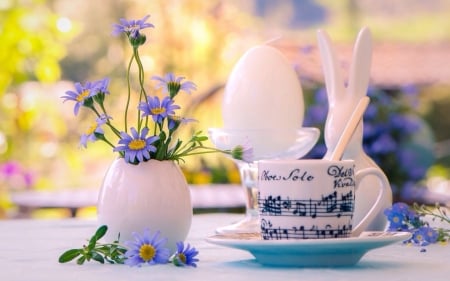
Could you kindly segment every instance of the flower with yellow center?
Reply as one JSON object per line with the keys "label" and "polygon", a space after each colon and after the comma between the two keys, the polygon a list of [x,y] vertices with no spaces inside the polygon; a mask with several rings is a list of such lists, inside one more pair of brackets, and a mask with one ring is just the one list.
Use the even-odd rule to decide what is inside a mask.
{"label": "flower with yellow center", "polygon": [[140,139],[134,139],[130,141],[128,145],[129,149],[134,150],[141,150],[145,148],[146,142],[144,140]]}
{"label": "flower with yellow center", "polygon": [[79,102],[83,102],[88,96],[89,98],[90,92],[88,90],[83,90],[76,98],[76,100]]}
{"label": "flower with yellow center", "polygon": [[134,239],[133,241],[126,241],[125,245],[129,248],[125,254],[125,264],[132,266],[140,266],[145,263],[152,265],[155,264],[163,264],[169,262],[170,251],[164,246],[167,242],[167,238],[160,238],[160,232],[158,231],[153,235],[151,235],[150,230],[147,228],[141,236],[139,233],[133,233]]}
{"label": "flower with yellow center", "polygon": [[198,255],[198,251],[193,247],[191,247],[189,243],[188,245],[187,243],[186,248],[183,242],[178,242],[176,243],[177,247],[177,251],[174,256],[173,261],[174,265],[179,266],[188,266],[197,267],[196,263],[200,260],[195,257]]}
{"label": "flower with yellow center", "polygon": [[174,104],[174,102],[171,98],[167,96],[161,100],[156,96],[154,97],[148,97],[147,101],[140,104],[138,108],[142,111],[142,117],[148,116],[152,116],[153,120],[157,123],[162,124],[163,120],[169,116],[175,115],[175,110],[180,108],[178,105]]}
{"label": "flower with yellow center", "polygon": [[162,107],[155,107],[157,108],[152,108],[151,111],[152,115],[160,115],[165,113],[166,111],[166,109]]}
{"label": "flower with yellow center", "polygon": [[142,162],[151,158],[150,153],[152,152],[156,152],[156,147],[152,144],[156,141],[159,140],[159,136],[153,136],[146,138],[149,131],[147,127],[143,128],[140,133],[133,127],[131,130],[131,135],[129,135],[125,132],[121,132],[121,138],[119,141],[119,145],[114,148],[114,151],[118,151],[122,153],[125,159],[128,163],[133,163]]}
{"label": "flower with yellow center", "polygon": [[102,128],[102,124],[103,125],[111,118],[103,114],[97,118],[95,123],[94,123],[87,129],[85,133],[81,135],[80,141],[80,145],[84,147],[85,148],[87,148],[87,142],[89,141],[94,142],[96,141],[98,137],[104,136],[104,132]]}
{"label": "flower with yellow center", "polygon": [[74,101],[76,102],[74,108],[74,114],[77,115],[81,106],[85,105],[85,103],[91,96],[91,92],[96,90],[98,82],[87,82],[84,86],[80,83],[75,83],[75,91],[66,91],[64,96],[60,97],[64,99],[63,103],[64,102],[69,101]]}
{"label": "flower with yellow center", "polygon": [[142,244],[139,250],[139,255],[144,262],[147,262],[151,260],[155,257],[156,251],[154,247],[152,245],[148,244]]}

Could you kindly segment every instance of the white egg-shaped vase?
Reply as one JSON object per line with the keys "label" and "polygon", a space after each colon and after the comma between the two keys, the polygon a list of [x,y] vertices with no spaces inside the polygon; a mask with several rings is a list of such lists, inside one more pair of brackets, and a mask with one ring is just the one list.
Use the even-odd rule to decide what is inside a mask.
{"label": "white egg-shaped vase", "polygon": [[109,229],[104,239],[109,242],[116,241],[120,232],[120,242],[133,240],[132,232],[143,233],[145,229],[149,229],[153,235],[156,231],[161,231],[161,237],[166,237],[168,241],[166,247],[174,251],[178,241],[184,241],[190,229],[193,212],[192,207],[189,187],[181,170],[177,164],[172,161],[162,161],[152,160],[135,165],[127,163],[123,158],[117,158],[111,165],[105,175],[99,195],[97,210],[99,225],[107,225]]}

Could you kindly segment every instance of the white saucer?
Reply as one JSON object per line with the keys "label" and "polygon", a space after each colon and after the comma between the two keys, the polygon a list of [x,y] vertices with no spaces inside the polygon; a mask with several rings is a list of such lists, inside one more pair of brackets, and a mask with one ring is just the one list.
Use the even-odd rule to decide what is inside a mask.
{"label": "white saucer", "polygon": [[408,232],[363,232],[359,237],[324,239],[286,240],[263,240],[259,234],[226,234],[216,235],[206,238],[207,242],[218,245],[249,251],[256,259],[258,263],[269,266],[290,267],[314,267],[337,266],[347,266],[356,264],[367,251],[388,245],[396,242],[408,240],[412,234]]}

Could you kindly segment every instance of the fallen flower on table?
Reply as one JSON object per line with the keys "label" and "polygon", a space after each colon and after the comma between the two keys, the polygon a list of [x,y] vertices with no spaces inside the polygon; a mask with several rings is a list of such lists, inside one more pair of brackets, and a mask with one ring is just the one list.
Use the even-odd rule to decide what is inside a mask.
{"label": "fallen flower on table", "polygon": [[167,242],[167,238],[161,237],[159,230],[152,235],[149,229],[144,230],[143,234],[133,233],[135,240],[124,242],[125,247],[119,243],[120,236],[112,243],[100,243],[99,241],[106,233],[108,229],[106,224],[98,228],[93,236],[88,240],[88,244],[78,249],[71,249],[64,252],[59,258],[59,263],[66,263],[76,259],[77,264],[81,265],[92,260],[96,261],[103,264],[107,262],[111,264],[126,264],[132,266],[140,266],[143,264],[155,265],[156,264],[166,264],[171,262],[176,266],[187,266],[196,267],[198,251],[188,243],[185,248],[183,241],[176,242],[177,250],[171,257],[169,250],[164,246]]}
{"label": "fallen flower on table", "polygon": [[174,265],[179,266],[186,266],[197,267],[196,262],[199,261],[196,257],[198,255],[198,251],[193,247],[191,248],[190,244],[187,244],[185,248],[183,241],[176,243],[177,247],[177,251],[173,257],[172,261]]}
{"label": "fallen flower on table", "polygon": [[443,243],[448,243],[450,239],[450,229],[439,227],[431,227],[429,223],[425,219],[425,217],[429,217],[433,221],[438,220],[442,222],[450,223],[450,218],[447,214],[445,209],[438,204],[436,204],[433,208],[415,203],[411,207],[404,203],[399,202],[394,204],[391,208],[387,208],[384,212],[389,222],[389,226],[388,231],[407,231],[412,233],[412,237],[408,240],[404,242],[420,246],[426,246],[432,243],[442,242]]}
{"label": "fallen flower on table", "polygon": [[146,229],[142,236],[137,233],[133,233],[135,240],[125,242],[126,245],[129,246],[129,250],[125,254],[126,259],[125,264],[132,266],[140,266],[145,263],[150,265],[157,264],[163,264],[168,262],[170,254],[169,249],[165,248],[165,244],[167,243],[167,238],[160,238],[160,232],[158,231],[152,236],[149,230],[150,229]]}

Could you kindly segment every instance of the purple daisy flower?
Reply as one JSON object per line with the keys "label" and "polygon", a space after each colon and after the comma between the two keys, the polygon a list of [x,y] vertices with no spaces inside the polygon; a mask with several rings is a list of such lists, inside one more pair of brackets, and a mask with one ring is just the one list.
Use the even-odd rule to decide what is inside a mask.
{"label": "purple daisy flower", "polygon": [[126,259],[125,264],[132,266],[140,266],[145,263],[152,265],[157,264],[163,264],[167,263],[169,259],[170,253],[169,249],[165,248],[165,244],[167,243],[167,238],[160,238],[160,232],[158,231],[152,236],[149,229],[145,229],[143,235],[137,233],[133,233],[135,240],[133,241],[126,241],[125,245],[129,247],[129,249],[125,254]]}
{"label": "purple daisy flower", "polygon": [[157,97],[148,97],[148,102],[142,102],[138,108],[143,112],[141,116],[152,116],[154,122],[161,124],[164,119],[170,115],[175,115],[175,110],[180,108],[180,106],[174,104],[174,102],[169,96],[165,96],[162,101]]}
{"label": "purple daisy flower", "polygon": [[109,78],[105,78],[95,82],[95,88],[93,92],[94,92],[94,94],[102,93],[105,94],[109,94],[108,85],[109,87],[109,82],[110,82]]}
{"label": "purple daisy flower", "polygon": [[146,28],[153,27],[154,27],[154,25],[150,23],[146,23],[147,19],[151,16],[150,15],[146,15],[145,17],[139,20],[127,20],[123,18],[120,19],[120,24],[114,24],[113,26],[113,30],[112,34],[116,36],[122,33],[124,33],[128,36],[136,37],[139,35],[139,31]]}
{"label": "purple daisy flower", "polygon": [[156,80],[160,82],[156,85],[156,89],[162,88],[165,93],[169,93],[169,94],[171,98],[175,97],[178,93],[180,91],[184,91],[190,95],[191,91],[196,90],[196,84],[190,81],[181,82],[186,78],[181,76],[180,77],[176,77],[173,73],[168,73],[163,77],[158,76],[154,76],[153,75],[152,80]]}
{"label": "purple daisy flower", "polygon": [[192,118],[186,118],[175,115],[169,115],[168,118],[168,122],[169,120],[168,126],[169,130],[173,130],[174,128],[178,128],[179,125],[182,124],[193,122],[197,122],[197,120]]}
{"label": "purple daisy flower", "polygon": [[93,88],[91,92],[91,95],[95,101],[101,105],[103,104],[105,97],[106,94],[109,94],[109,88],[108,90],[109,82],[109,78],[104,78],[104,79],[94,82],[95,86]]}
{"label": "purple daisy flower", "polygon": [[235,159],[244,161],[245,162],[249,163],[253,161],[253,149],[249,144],[245,144],[243,145],[239,145],[234,148],[233,149],[231,152],[231,156]]}
{"label": "purple daisy flower", "polygon": [[98,139],[96,135],[97,134],[104,134],[102,127],[106,123],[108,119],[111,119],[111,117],[107,116],[103,114],[95,120],[97,121],[91,125],[85,133],[81,135],[80,140],[80,145],[84,147],[85,148],[87,148],[87,141],[94,142]]}
{"label": "purple daisy flower", "polygon": [[75,86],[75,91],[66,91],[64,96],[60,97],[64,99],[63,103],[64,102],[71,100],[69,101],[74,101],[76,102],[74,108],[74,115],[77,115],[79,111],[80,107],[86,105],[86,102],[92,97],[92,93],[95,92],[96,87],[96,83],[87,82],[84,86],[80,83],[76,82],[74,86]]}
{"label": "purple daisy flower", "polygon": [[130,130],[131,130],[131,136],[124,132],[121,132],[121,139],[118,143],[122,145],[115,148],[114,147],[114,151],[124,152],[124,156],[125,160],[129,163],[133,163],[137,161],[142,162],[150,159],[150,152],[156,152],[156,147],[152,145],[155,141],[159,140],[159,137],[157,136],[146,137],[149,131],[147,127],[143,128],[140,134],[137,131],[133,126]]}
{"label": "purple daisy flower", "polygon": [[174,265],[179,266],[186,266],[197,267],[196,262],[200,261],[198,260],[200,259],[195,258],[198,254],[199,252],[193,247],[191,247],[189,243],[185,247],[183,242],[181,241],[176,243],[177,247],[177,251],[173,257],[173,261]]}

